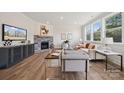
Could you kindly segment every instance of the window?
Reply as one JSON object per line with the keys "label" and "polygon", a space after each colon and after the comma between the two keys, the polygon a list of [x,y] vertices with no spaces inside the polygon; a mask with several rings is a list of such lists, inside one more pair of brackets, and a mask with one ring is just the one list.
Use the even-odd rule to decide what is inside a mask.
{"label": "window", "polygon": [[122,17],[121,13],[116,13],[118,14],[115,14],[111,16],[109,16],[109,17],[105,19],[105,25],[106,33],[106,37],[113,37],[113,41],[119,43],[123,42],[122,41]]}
{"label": "window", "polygon": [[91,25],[87,25],[89,26],[86,26],[86,40],[91,40]]}
{"label": "window", "polygon": [[[85,30],[86,32],[85,31],[86,35],[85,36],[86,40],[95,41],[101,41],[102,37],[104,37],[105,34],[105,37],[113,37],[113,41],[116,43],[122,43],[122,13],[114,13],[104,18],[105,21],[103,25],[102,22],[102,20],[95,21],[94,23],[89,24],[84,28],[86,28]],[[104,29],[106,29],[102,31],[102,28],[105,27]]]}
{"label": "window", "polygon": [[102,25],[102,21],[98,20],[100,21],[97,21],[91,24],[86,26],[86,40],[90,40],[93,41],[91,40],[96,41],[101,41],[101,37]]}
{"label": "window", "polygon": [[100,21],[96,21],[93,25],[93,40],[96,41],[101,41],[101,36],[102,26],[102,22]]}

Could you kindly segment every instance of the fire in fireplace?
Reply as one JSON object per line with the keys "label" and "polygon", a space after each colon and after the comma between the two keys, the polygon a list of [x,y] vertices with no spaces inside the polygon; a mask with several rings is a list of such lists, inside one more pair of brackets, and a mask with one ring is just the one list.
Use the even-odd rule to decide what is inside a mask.
{"label": "fire in fireplace", "polygon": [[45,42],[41,42],[41,50],[45,49],[49,49],[49,42],[47,41],[43,41]]}

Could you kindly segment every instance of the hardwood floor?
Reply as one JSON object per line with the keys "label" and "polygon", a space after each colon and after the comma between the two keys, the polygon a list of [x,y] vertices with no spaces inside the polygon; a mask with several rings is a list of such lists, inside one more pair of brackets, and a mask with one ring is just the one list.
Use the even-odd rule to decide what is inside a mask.
{"label": "hardwood floor", "polygon": [[[45,66],[44,62],[45,62],[44,58],[47,54],[47,52],[42,53],[36,54],[35,54],[32,56],[13,66],[9,68],[5,69],[0,69],[0,79],[3,80],[45,80]],[[90,69],[88,73],[88,79],[91,80],[124,80],[124,71],[122,72],[117,72],[105,71],[105,66],[104,62],[90,62]],[[61,75],[66,77],[64,78],[67,80],[84,80],[85,78],[85,73],[69,73],[61,74],[60,69],[61,68],[56,68],[58,69],[47,69],[47,74],[46,76],[51,78],[47,78],[49,79],[60,79]],[[50,77],[51,76],[53,77]],[[56,77],[58,78],[55,78]]]}

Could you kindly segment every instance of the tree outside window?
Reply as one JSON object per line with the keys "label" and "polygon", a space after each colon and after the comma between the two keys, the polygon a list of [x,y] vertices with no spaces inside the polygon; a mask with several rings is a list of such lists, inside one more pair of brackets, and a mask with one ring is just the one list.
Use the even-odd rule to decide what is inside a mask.
{"label": "tree outside window", "polygon": [[122,42],[122,17],[121,13],[119,13],[114,15],[113,15],[107,18],[106,17],[105,23],[106,33],[106,37],[113,37],[113,41],[118,43]]}
{"label": "tree outside window", "polygon": [[98,21],[94,23],[93,26],[93,40],[96,41],[101,41],[101,36],[102,26],[102,22],[100,21]]}

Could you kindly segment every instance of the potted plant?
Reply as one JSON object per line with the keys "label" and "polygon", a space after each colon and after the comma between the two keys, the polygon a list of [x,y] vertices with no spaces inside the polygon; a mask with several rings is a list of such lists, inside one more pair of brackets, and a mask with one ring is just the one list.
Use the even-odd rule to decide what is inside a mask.
{"label": "potted plant", "polygon": [[64,43],[67,44],[70,42],[67,40],[65,40]]}
{"label": "potted plant", "polygon": [[67,49],[69,48],[69,40],[65,40],[64,43],[64,48]]}

